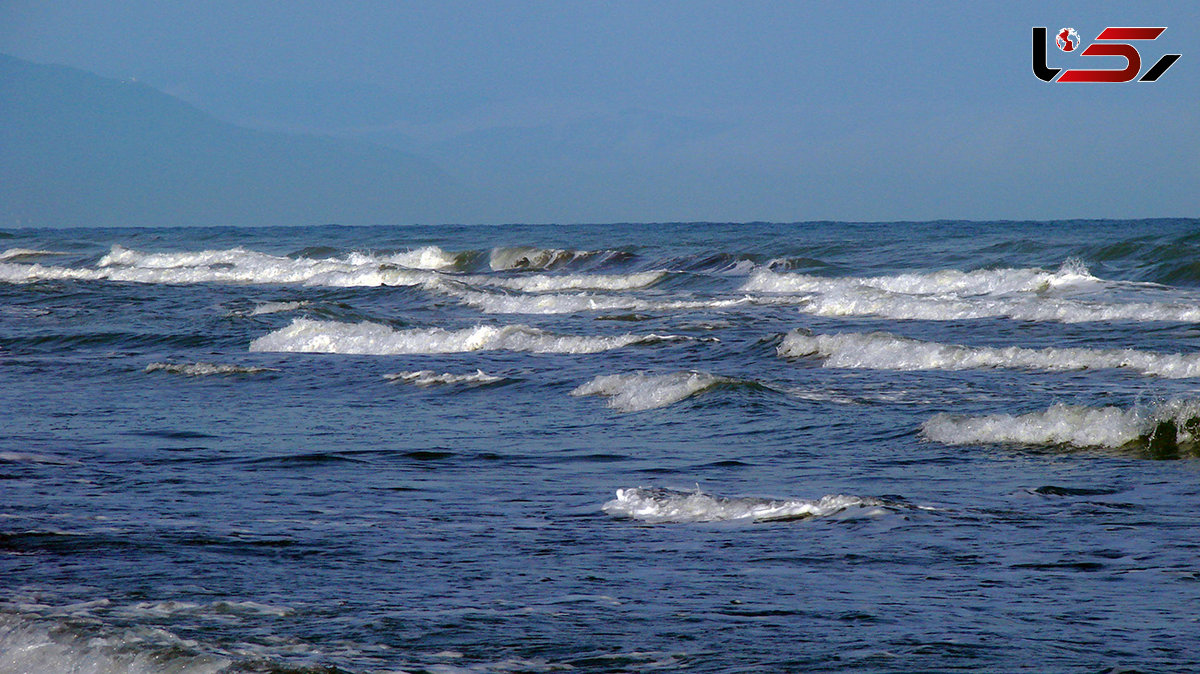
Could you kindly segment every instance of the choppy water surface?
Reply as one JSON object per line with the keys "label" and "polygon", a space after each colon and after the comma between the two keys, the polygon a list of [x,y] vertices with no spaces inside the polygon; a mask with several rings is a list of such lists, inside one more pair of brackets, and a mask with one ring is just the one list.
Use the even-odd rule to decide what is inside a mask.
{"label": "choppy water surface", "polygon": [[104,672],[979,671],[1189,671],[1200,663],[1200,220],[1118,222],[214,229],[0,231],[0,672]]}

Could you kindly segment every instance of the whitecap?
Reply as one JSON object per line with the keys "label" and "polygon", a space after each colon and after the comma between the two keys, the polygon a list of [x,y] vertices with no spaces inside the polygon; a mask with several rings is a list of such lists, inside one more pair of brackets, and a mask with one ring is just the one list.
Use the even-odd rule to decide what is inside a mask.
{"label": "whitecap", "polygon": [[648,374],[644,372],[598,376],[573,390],[570,395],[577,396],[599,395],[609,397],[608,406],[624,412],[641,411],[670,405],[724,384],[737,383],[737,380],[696,371],[687,371],[658,375]]}
{"label": "whitecap", "polygon": [[693,523],[727,521],[767,522],[803,519],[829,516],[854,508],[868,508],[867,514],[880,514],[885,504],[880,500],[844,495],[827,495],[815,500],[793,499],[771,499],[751,497],[725,497],[708,494],[700,491],[689,492],[662,488],[639,487],[616,490],[616,498],[605,503],[602,510],[611,516],[634,519],[650,523]]}
{"label": "whitecap", "polygon": [[792,358],[813,356],[823,358],[825,367],[894,370],[957,370],[979,368],[1023,368],[1056,371],[1106,368],[1131,370],[1144,375],[1172,378],[1200,377],[1200,354],[1165,354],[1128,349],[1048,348],[1036,349],[1017,347],[973,347],[924,341],[901,337],[886,332],[823,334],[812,335],[802,331],[792,331],[787,334],[777,349],[778,356]]}
{"label": "whitecap", "polygon": [[370,322],[348,323],[296,318],[290,325],[258,338],[251,343],[250,350],[260,352],[297,352],[380,355],[450,353],[491,350],[499,350],[540,353],[594,353],[632,345],[690,339],[674,335],[640,335],[586,336],[554,334],[525,325],[480,325],[463,329],[422,328],[401,330]]}
{"label": "whitecap", "polygon": [[1056,404],[1045,410],[1023,414],[997,414],[981,416],[966,416],[943,413],[933,416],[922,425],[921,432],[926,439],[948,445],[991,444],[1066,445],[1082,448],[1118,448],[1137,442],[1148,442],[1164,422],[1169,422],[1177,435],[1174,442],[1196,442],[1197,420],[1200,416],[1200,400],[1175,400],[1148,407],[1121,408],[1112,406],[1096,407]]}

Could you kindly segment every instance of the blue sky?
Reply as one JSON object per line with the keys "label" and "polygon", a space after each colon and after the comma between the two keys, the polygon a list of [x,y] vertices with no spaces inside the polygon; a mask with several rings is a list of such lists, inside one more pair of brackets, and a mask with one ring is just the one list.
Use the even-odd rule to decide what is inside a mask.
{"label": "blue sky", "polygon": [[[470,205],[447,203],[440,220],[462,222],[541,222],[968,219],[1200,216],[1200,6],[1193,3],[605,2],[236,2],[168,3],[115,0],[108,2],[1,2],[0,52],[42,63],[64,64],[118,79],[135,78],[230,122],[261,129],[330,135],[379,143],[428,158],[485,197]],[[1088,42],[1107,25],[1168,26],[1160,40],[1140,46],[1147,62],[1168,51],[1184,55],[1159,82],[1112,85],[1046,84],[1030,74],[1030,28],[1074,26]],[[1120,67],[1120,59],[1062,54],[1050,46],[1051,66]]]}

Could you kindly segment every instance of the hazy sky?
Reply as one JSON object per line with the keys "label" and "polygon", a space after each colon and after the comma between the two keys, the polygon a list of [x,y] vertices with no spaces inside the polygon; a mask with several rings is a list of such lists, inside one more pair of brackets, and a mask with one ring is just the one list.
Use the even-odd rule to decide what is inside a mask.
{"label": "hazy sky", "polygon": [[[447,203],[444,221],[523,222],[971,219],[1185,216],[1200,214],[1200,3],[891,2],[352,2],[53,2],[0,0],[0,51],[37,62],[70,65],[113,78],[133,78],[182,98],[225,120],[262,129],[337,135],[384,144],[427,157],[487,197],[469,208]],[[1031,26],[1074,27],[1088,43],[1106,26],[1168,26],[1157,42],[1139,44],[1147,67],[1164,52],[1184,55],[1157,83],[1077,85],[1043,83],[1030,73]],[[1120,68],[1122,59],[1065,54],[1049,46],[1051,66]]]}

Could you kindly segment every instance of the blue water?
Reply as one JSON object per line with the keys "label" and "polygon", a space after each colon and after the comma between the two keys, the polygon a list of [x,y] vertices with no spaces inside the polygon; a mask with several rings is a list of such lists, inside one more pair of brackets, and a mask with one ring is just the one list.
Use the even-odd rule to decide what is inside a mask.
{"label": "blue water", "polygon": [[385,672],[1142,671],[1200,670],[1200,437],[1200,219],[1127,222],[671,225],[0,230],[0,672]]}

